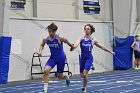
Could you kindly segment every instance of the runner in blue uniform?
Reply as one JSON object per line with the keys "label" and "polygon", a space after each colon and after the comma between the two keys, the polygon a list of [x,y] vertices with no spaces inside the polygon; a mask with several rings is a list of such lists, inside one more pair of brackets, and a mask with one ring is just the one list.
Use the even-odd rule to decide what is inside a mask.
{"label": "runner in blue uniform", "polygon": [[80,66],[80,70],[81,76],[83,79],[83,84],[82,93],[86,93],[86,87],[88,79],[88,73],[92,65],[93,61],[93,57],[92,53],[93,45],[95,45],[100,48],[112,54],[116,54],[114,52],[106,48],[98,43],[97,40],[93,39],[91,36],[94,31],[95,33],[95,27],[94,29],[93,25],[89,24],[86,24],[84,27],[85,34],[84,37],[80,37],[74,45],[74,49],[72,47],[71,50],[72,52],[76,47],[77,49],[78,45],[80,45],[81,51],[80,60],[80,64],[79,62]]}
{"label": "runner in blue uniform", "polygon": [[65,65],[65,56],[63,48],[63,42],[67,44],[72,48],[73,48],[73,45],[65,38],[64,37],[57,34],[56,33],[56,32],[58,28],[53,22],[52,24],[51,24],[47,27],[49,34],[50,35],[46,38],[44,38],[40,46],[39,53],[41,57],[42,52],[44,48],[44,46],[46,43],[49,47],[51,54],[51,55],[46,64],[44,70],[44,87],[43,92],[39,92],[42,93],[47,93],[48,86],[49,80],[49,73],[55,66],[56,64],[57,66],[57,77],[60,79],[66,79],[66,83],[68,87],[70,83],[69,78],[69,77],[63,74],[64,69]]}
{"label": "runner in blue uniform", "polygon": [[134,65],[135,69],[139,69],[140,61],[140,40],[138,35],[135,35],[135,40],[132,44],[131,47],[134,51],[135,59]]}

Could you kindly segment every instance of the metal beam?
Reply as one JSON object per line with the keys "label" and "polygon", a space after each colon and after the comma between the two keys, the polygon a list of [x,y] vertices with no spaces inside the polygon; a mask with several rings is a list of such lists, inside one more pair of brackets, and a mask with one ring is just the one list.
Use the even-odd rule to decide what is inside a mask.
{"label": "metal beam", "polygon": [[140,21],[140,0],[138,0],[136,1],[137,7],[137,21]]}
{"label": "metal beam", "polygon": [[79,4],[78,0],[75,0],[75,19],[79,20]]}
{"label": "metal beam", "polygon": [[38,13],[37,8],[37,0],[33,0],[33,17],[38,17],[38,14],[37,11]]}
{"label": "metal beam", "polygon": [[0,36],[9,36],[9,25],[10,21],[9,23],[10,19],[10,9],[9,11],[10,4],[10,0],[0,0],[0,14],[1,12],[0,17]]}

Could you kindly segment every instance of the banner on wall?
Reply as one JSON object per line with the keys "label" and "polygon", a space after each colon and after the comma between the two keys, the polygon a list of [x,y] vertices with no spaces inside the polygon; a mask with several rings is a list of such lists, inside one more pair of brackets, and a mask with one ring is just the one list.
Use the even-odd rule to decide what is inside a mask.
{"label": "banner on wall", "polygon": [[114,53],[115,51],[115,55],[113,56],[113,60],[114,64],[113,62],[114,68],[114,70],[127,70],[131,68],[132,68],[132,66],[133,62],[132,64],[133,56],[133,48],[132,50],[131,45],[134,41],[134,36],[130,36],[126,38],[121,38],[115,37],[115,46],[113,48]]}
{"label": "banner on wall", "polygon": [[3,36],[1,37],[0,38],[0,84],[6,84],[8,82],[8,78],[9,66],[10,57],[11,43],[12,37],[9,37]]}
{"label": "banner on wall", "polygon": [[83,0],[83,9],[85,14],[100,14],[100,5],[99,0]]}
{"label": "banner on wall", "polygon": [[25,9],[26,0],[11,0],[11,9]]}

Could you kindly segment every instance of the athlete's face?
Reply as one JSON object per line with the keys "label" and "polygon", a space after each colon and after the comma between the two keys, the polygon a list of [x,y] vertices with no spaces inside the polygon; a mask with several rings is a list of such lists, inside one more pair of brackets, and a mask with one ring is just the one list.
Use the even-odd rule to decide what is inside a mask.
{"label": "athlete's face", "polygon": [[139,36],[137,36],[136,38],[135,36],[136,41],[139,41]]}
{"label": "athlete's face", "polygon": [[84,29],[86,35],[91,35],[91,30],[90,26],[85,26]]}
{"label": "athlete's face", "polygon": [[49,35],[50,37],[54,37],[56,33],[56,31],[50,30],[48,30]]}

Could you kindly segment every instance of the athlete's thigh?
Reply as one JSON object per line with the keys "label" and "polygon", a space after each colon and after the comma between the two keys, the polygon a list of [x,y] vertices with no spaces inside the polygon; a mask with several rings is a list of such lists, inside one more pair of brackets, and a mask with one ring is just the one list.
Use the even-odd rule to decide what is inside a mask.
{"label": "athlete's thigh", "polygon": [[85,68],[85,66],[86,60],[81,58],[80,59],[79,63],[80,67],[80,73],[84,73],[83,72]]}
{"label": "athlete's thigh", "polygon": [[54,58],[49,58],[45,65],[45,67],[51,67],[53,69],[55,67],[56,63],[53,59]]}
{"label": "athlete's thigh", "polygon": [[92,65],[93,61],[93,57],[92,57],[88,59],[87,58],[85,65],[85,70],[89,71]]}
{"label": "athlete's thigh", "polygon": [[64,72],[65,62],[65,57],[59,57],[57,60],[56,65],[57,63],[57,72],[59,73],[63,73]]}

